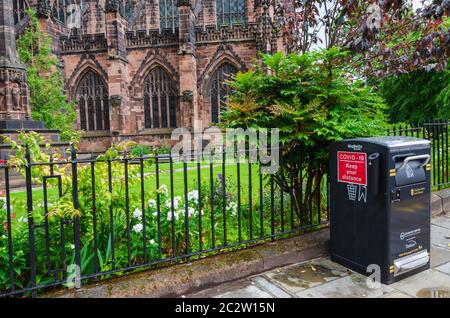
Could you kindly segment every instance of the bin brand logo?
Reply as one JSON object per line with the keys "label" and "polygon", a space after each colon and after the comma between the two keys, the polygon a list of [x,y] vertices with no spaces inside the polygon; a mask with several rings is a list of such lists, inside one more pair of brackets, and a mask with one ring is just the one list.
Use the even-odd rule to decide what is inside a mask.
{"label": "bin brand logo", "polygon": [[337,166],[338,182],[348,183],[356,185],[367,186],[367,154],[360,152],[353,152],[337,151]]}
{"label": "bin brand logo", "polygon": [[400,239],[403,240],[407,239],[407,240],[415,238],[415,235],[420,234],[422,229],[418,228],[408,232],[401,232],[400,235]]}
{"label": "bin brand logo", "polygon": [[424,187],[420,187],[422,188],[411,189],[410,194],[411,192],[411,196],[413,196],[420,195],[425,193],[425,189]]}
{"label": "bin brand logo", "polygon": [[353,149],[355,151],[361,151],[362,149],[362,145],[353,144],[349,144],[346,146],[350,149]]}
{"label": "bin brand logo", "polygon": [[420,234],[422,229],[418,228],[408,232],[401,232],[400,234],[400,238],[402,241],[406,241],[405,244],[405,248],[408,249],[413,248],[418,245],[417,244],[416,235]]}

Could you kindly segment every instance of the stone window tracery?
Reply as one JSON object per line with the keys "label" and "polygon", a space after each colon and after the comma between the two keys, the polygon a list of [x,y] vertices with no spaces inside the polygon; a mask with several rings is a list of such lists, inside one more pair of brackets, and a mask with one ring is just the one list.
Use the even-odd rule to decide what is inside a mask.
{"label": "stone window tracery", "polygon": [[109,106],[108,89],[102,78],[94,70],[88,70],[80,81],[76,93],[78,104],[78,108],[80,128],[87,131],[104,130],[110,130],[109,115]]}
{"label": "stone window tracery", "polygon": [[225,82],[237,73],[237,68],[228,62],[225,62],[219,66],[219,67],[214,73],[211,79],[211,123],[218,123],[220,120],[220,111],[225,107],[227,100],[228,96],[231,92],[231,87]]}
{"label": "stone window tracery", "polygon": [[246,20],[246,0],[216,0],[217,24],[220,25],[245,24]]}
{"label": "stone window tracery", "polygon": [[176,85],[169,75],[162,67],[158,66],[151,70],[144,81],[144,118],[145,128],[176,128],[176,118],[177,100]]}
{"label": "stone window tracery", "polygon": [[172,29],[178,27],[178,13],[177,0],[160,0],[159,4],[160,16],[160,25],[161,29]]}

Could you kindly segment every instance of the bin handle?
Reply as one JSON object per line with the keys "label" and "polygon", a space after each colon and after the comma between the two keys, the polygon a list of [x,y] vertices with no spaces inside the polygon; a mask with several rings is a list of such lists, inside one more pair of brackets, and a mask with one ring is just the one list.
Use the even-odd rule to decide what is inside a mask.
{"label": "bin handle", "polygon": [[405,158],[405,159],[402,164],[397,170],[400,170],[404,168],[408,163],[409,162],[415,160],[423,160],[423,162],[420,167],[421,168],[428,164],[431,158],[430,155],[427,154],[423,155],[412,156]]}

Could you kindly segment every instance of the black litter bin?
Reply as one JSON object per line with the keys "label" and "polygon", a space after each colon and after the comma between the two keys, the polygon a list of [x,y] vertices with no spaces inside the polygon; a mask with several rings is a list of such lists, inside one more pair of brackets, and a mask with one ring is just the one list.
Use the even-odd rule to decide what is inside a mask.
{"label": "black litter bin", "polygon": [[411,137],[392,136],[388,137],[365,138],[348,140],[333,143],[330,147],[330,207],[331,259],[360,273],[369,274],[367,266],[374,264],[380,267],[381,282],[389,284],[429,268],[430,236],[430,141]]}

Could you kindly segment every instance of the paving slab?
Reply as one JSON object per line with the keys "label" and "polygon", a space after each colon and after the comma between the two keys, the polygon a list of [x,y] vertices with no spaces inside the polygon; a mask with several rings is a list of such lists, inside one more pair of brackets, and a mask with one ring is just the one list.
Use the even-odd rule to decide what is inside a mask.
{"label": "paving slab", "polygon": [[255,282],[257,286],[263,287],[262,288],[262,289],[268,292],[277,298],[292,298],[292,295],[285,291],[268,280],[263,276],[257,276],[252,278],[251,277],[251,281]]}
{"label": "paving slab", "polygon": [[434,216],[440,215],[443,211],[443,202],[442,198],[434,193],[431,193],[431,215]]}
{"label": "paving slab", "polygon": [[437,270],[448,275],[450,275],[450,261],[446,263],[437,267],[436,266],[436,270]]}
{"label": "paving slab", "polygon": [[430,264],[431,267],[434,268],[447,262],[450,261],[450,248],[448,247],[444,247],[432,245],[431,249]]}
{"label": "paving slab", "polygon": [[389,286],[381,284],[380,288],[369,288],[366,283],[368,277],[358,274],[352,274],[352,275],[334,280],[330,282],[296,293],[297,297],[304,298],[378,298],[393,293],[395,290]]}
{"label": "paving slab", "polygon": [[254,285],[248,285],[247,287],[240,289],[238,289],[214,296],[213,298],[271,298],[274,296]]}
{"label": "paving slab", "polygon": [[443,211],[450,211],[450,189],[445,189],[432,193],[435,195],[439,196],[442,200],[442,205]]}
{"label": "paving slab", "polygon": [[433,218],[431,222],[431,224],[446,228],[446,229],[450,229],[450,217],[446,216],[441,216]]}
{"label": "paving slab", "polygon": [[439,297],[450,298],[450,276],[436,270],[430,269],[410,277],[404,279],[389,286],[401,292],[405,293],[413,297],[424,298],[435,298]]}
{"label": "paving slab", "polygon": [[439,226],[432,224],[431,227],[431,243],[445,248],[449,247],[450,241],[450,229],[449,229]]}
{"label": "paving slab", "polygon": [[412,298],[411,296],[401,292],[396,291],[396,292],[391,293],[387,294],[381,298]]}
{"label": "paving slab", "polygon": [[269,280],[290,293],[296,293],[315,286],[343,277],[347,276],[353,272],[340,265],[329,260],[329,258],[319,258],[310,261],[297,264],[278,269],[265,273],[265,276],[269,278]]}
{"label": "paving slab", "polygon": [[[192,298],[218,298],[229,295],[236,292],[236,291],[240,291],[241,296],[242,295],[254,293],[260,295],[265,295],[265,292],[257,287],[253,288],[254,283],[246,279],[242,279],[244,280],[239,280],[220,285],[202,290],[198,292],[192,293],[185,297]],[[266,296],[271,298],[271,295]]]}

